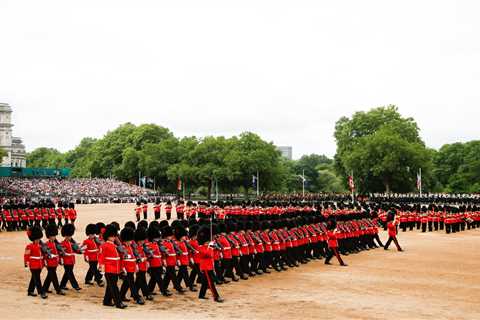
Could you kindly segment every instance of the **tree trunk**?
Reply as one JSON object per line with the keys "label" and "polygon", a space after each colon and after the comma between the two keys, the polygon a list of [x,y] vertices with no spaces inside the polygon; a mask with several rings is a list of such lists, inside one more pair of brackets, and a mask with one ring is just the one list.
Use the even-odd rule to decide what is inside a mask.
{"label": "tree trunk", "polygon": [[390,193],[391,189],[390,191],[390,179],[388,178],[384,178],[384,184],[386,193]]}

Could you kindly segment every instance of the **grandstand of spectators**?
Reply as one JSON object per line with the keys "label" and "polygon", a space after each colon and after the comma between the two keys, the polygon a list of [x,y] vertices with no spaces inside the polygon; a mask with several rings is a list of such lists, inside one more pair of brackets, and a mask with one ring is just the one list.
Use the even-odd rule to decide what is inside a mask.
{"label": "grandstand of spectators", "polygon": [[112,179],[95,178],[89,179],[70,179],[48,178],[0,178],[0,190],[2,195],[8,196],[23,197],[31,199],[50,198],[59,198],[80,203],[119,202],[133,202],[140,198],[148,199],[155,196],[155,191]]}

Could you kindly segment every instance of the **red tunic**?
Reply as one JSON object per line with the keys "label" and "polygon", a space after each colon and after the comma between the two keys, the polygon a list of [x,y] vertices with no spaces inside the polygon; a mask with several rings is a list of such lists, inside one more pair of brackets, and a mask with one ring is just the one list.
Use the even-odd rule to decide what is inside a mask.
{"label": "red tunic", "polygon": [[199,255],[200,259],[200,270],[203,271],[210,271],[214,270],[214,259],[213,254],[214,256],[213,248],[208,247],[208,243],[200,246],[200,251]]}
{"label": "red tunic", "polygon": [[150,267],[161,267],[162,265],[162,259],[160,251],[157,243],[155,242],[149,242],[147,245],[150,250],[152,251],[153,255],[152,257],[149,257],[149,263]]}
{"label": "red tunic", "polygon": [[99,249],[94,239],[91,239],[87,238],[87,239],[83,241],[83,246],[87,247],[84,253],[84,256],[87,261],[91,261],[93,262],[98,261]]}
{"label": "red tunic", "polygon": [[182,266],[188,266],[189,264],[189,254],[188,249],[186,245],[185,241],[176,241],[176,245],[179,247],[182,252],[182,253],[177,255],[177,258]]}
{"label": "red tunic", "polygon": [[328,240],[328,244],[329,248],[336,248],[338,247],[337,236],[335,232],[333,231],[328,231],[327,234]]}
{"label": "red tunic", "polygon": [[107,241],[100,247],[99,264],[105,266],[105,273],[114,274],[120,274],[121,270],[121,259],[117,250],[116,246],[113,242]]}
{"label": "red tunic", "polygon": [[40,270],[43,268],[44,264],[43,260],[44,258],[42,254],[41,248],[40,244],[31,243],[27,245],[25,250],[31,252],[28,254],[24,254],[24,263],[29,266],[30,270]]}
{"label": "red tunic", "polygon": [[60,259],[58,251],[56,247],[56,245],[55,241],[51,241],[49,240],[46,244],[49,249],[51,253],[51,257],[45,256],[45,260],[47,267],[57,267],[59,264]]}
{"label": "red tunic", "polygon": [[61,242],[61,245],[64,247],[65,255],[63,258],[63,261],[64,265],[74,265],[75,263],[75,253],[73,250],[71,242],[67,240],[65,240]]}
{"label": "red tunic", "polygon": [[124,249],[125,247],[126,255],[121,259],[122,267],[128,273],[135,273],[137,270],[137,266],[136,259],[133,252],[131,245],[127,245],[126,243],[123,243]]}
{"label": "red tunic", "polygon": [[167,252],[163,252],[164,257],[166,261],[167,266],[176,266],[177,262],[177,254],[176,254],[174,246],[172,242],[168,240],[163,240],[162,243],[163,247],[167,250]]}
{"label": "red tunic", "polygon": [[396,228],[396,224],[392,222],[390,222],[387,224],[388,232],[389,236],[392,237],[396,237],[397,232]]}
{"label": "red tunic", "polygon": [[232,259],[232,250],[231,245],[227,238],[223,235],[219,235],[217,241],[222,248],[223,258],[229,260],[227,259]]}

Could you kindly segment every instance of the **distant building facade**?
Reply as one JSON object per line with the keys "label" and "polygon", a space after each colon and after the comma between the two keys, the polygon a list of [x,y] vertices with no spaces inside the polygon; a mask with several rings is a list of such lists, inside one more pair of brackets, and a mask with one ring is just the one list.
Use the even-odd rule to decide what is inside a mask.
{"label": "distant building facade", "polygon": [[6,167],[17,167],[26,168],[26,152],[25,147],[21,138],[13,136],[13,132],[12,128],[13,126],[11,116],[12,110],[9,104],[4,103],[0,103],[0,147],[6,150],[7,156],[3,157],[1,162],[1,166]]}
{"label": "distant building facade", "polygon": [[293,155],[292,148],[291,146],[278,146],[277,148],[281,153],[283,157],[289,160],[291,160],[293,159]]}

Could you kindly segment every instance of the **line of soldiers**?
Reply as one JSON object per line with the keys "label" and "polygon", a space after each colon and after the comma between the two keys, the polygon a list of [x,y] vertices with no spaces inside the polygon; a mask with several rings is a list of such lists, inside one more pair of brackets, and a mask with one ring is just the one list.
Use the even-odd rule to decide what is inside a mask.
{"label": "line of soldiers", "polygon": [[[181,295],[187,290],[197,292],[197,284],[201,284],[198,297],[204,299],[209,288],[215,301],[223,302],[215,286],[270,273],[274,270],[278,272],[296,268],[313,260],[324,259],[327,265],[335,255],[341,266],[346,266],[341,256],[383,246],[378,236],[378,228],[368,212],[330,210],[322,212],[308,212],[298,211],[272,215],[239,215],[219,218],[214,215],[197,218],[193,215],[187,220],[175,220],[170,224],[166,220],[148,222],[144,220],[137,223],[127,222],[121,231],[119,224],[114,222],[106,226],[102,223],[88,225],[86,229],[87,239],[80,245],[73,241],[74,226],[70,224],[62,226],[64,240],[57,245],[55,224],[46,227],[47,243],[42,242],[42,231],[37,225],[28,230],[31,242],[25,250],[25,262],[33,272],[27,295],[34,295],[34,289],[45,299],[51,282],[58,294],[64,294],[68,280],[74,289],[81,290],[74,276],[75,254],[83,254],[90,267],[84,281],[88,285],[93,285],[93,280],[102,287],[104,277],[107,283],[103,305],[124,308],[131,297],[136,304],[142,305],[147,300],[153,300],[155,295],[171,296],[170,285]],[[63,262],[65,273],[59,285],[56,276],[56,267]],[[40,274],[44,264],[48,270],[47,279],[41,284]],[[123,281],[119,289],[119,278]]]}
{"label": "line of soldiers", "polygon": [[0,207],[0,231],[15,231],[26,230],[31,227],[38,226],[45,229],[47,225],[54,224],[61,228],[64,224],[70,223],[74,224],[77,218],[77,212],[75,208],[75,204],[66,202],[64,203],[60,202],[56,204],[54,202],[47,200],[43,200],[37,203],[21,203],[9,202]]}
{"label": "line of soldiers", "polygon": [[[444,230],[448,234],[478,228],[480,227],[480,208],[473,206],[464,206],[456,207],[431,205],[427,206],[416,205],[412,206],[401,206],[394,209],[399,221],[399,227],[403,232],[416,230],[421,230],[423,233]],[[380,209],[378,215],[386,231],[387,211]]]}

